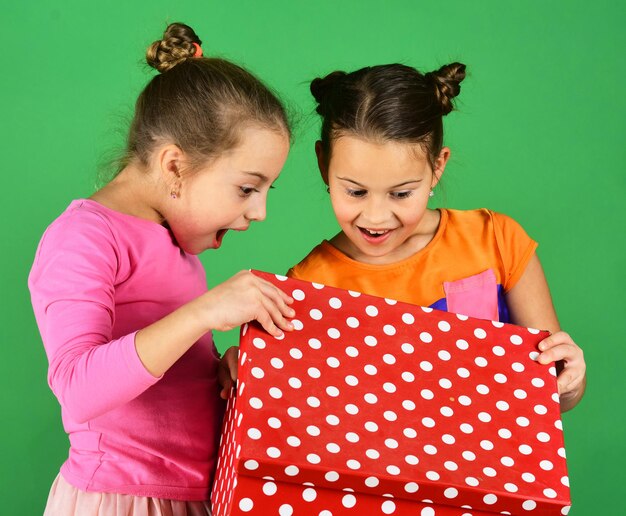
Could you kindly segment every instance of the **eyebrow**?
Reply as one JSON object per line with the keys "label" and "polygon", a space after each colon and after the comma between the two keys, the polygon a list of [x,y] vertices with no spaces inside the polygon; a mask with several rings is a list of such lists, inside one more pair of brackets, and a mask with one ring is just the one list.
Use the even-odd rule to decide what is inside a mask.
{"label": "eyebrow", "polygon": [[265,183],[269,181],[269,178],[265,175],[260,172],[254,171],[241,171],[245,174],[253,176],[258,177],[262,183]]}
{"label": "eyebrow", "polygon": [[[412,183],[418,183],[422,181],[422,179],[416,179],[412,180],[406,181],[405,182],[392,186],[391,189],[399,188],[400,187],[405,186]],[[358,182],[351,179],[339,176],[336,177],[340,180],[350,182],[360,187],[365,188],[367,188],[365,186]]]}

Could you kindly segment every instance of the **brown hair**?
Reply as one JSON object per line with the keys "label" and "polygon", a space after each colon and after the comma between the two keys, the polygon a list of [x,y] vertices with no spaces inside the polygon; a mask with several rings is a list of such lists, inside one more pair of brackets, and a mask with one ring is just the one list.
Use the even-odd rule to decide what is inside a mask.
{"label": "brown hair", "polygon": [[346,133],[378,141],[397,141],[420,144],[425,151],[432,169],[443,145],[443,130],[442,117],[453,110],[452,99],[460,93],[460,84],[465,76],[465,65],[453,62],[436,71],[423,74],[415,69],[401,64],[392,64],[367,67],[350,73],[335,71],[323,78],[316,78],[311,82],[310,90],[318,104],[316,111],[322,118],[321,142],[327,161],[330,157],[332,140]]}
{"label": "brown hair", "polygon": [[126,156],[122,161],[123,166],[136,159],[146,165],[155,146],[162,142],[176,143],[189,157],[191,170],[209,159],[238,145],[241,128],[250,124],[284,133],[290,137],[291,133],[285,109],[275,94],[256,77],[240,66],[220,58],[194,57],[198,45],[203,44],[192,28],[181,23],[172,23],[167,28],[162,39],[152,43],[146,52],[147,63],[161,73],[153,77],[138,97],[127,140]]}

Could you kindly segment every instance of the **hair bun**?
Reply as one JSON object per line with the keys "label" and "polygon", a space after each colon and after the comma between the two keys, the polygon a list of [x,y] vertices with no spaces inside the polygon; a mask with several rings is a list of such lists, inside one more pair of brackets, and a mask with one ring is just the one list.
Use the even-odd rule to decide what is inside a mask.
{"label": "hair bun", "polygon": [[197,49],[194,43],[201,45],[202,43],[192,28],[182,23],[172,23],[167,27],[161,40],[154,41],[148,48],[146,54],[146,59],[148,64],[160,72],[164,72],[170,69],[189,58],[194,57]]}
{"label": "hair bun", "polygon": [[312,81],[310,85],[310,91],[318,104],[317,113],[322,115],[325,111],[324,107],[333,90],[341,80],[346,76],[346,72],[342,71],[334,71],[322,78],[317,78]]}
{"label": "hair bun", "polygon": [[433,83],[437,99],[441,105],[442,115],[446,115],[452,111],[454,107],[451,100],[459,94],[461,90],[460,84],[466,76],[465,72],[466,66],[461,63],[455,62],[444,66],[436,71],[427,73],[425,76]]}

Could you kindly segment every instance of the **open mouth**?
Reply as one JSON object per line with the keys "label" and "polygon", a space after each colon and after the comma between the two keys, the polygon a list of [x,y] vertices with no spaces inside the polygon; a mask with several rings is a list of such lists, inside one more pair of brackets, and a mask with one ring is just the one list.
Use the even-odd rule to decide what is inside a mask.
{"label": "open mouth", "polygon": [[391,234],[393,230],[391,229],[372,229],[368,228],[358,227],[359,230],[366,241],[370,243],[378,244],[384,242]]}
{"label": "open mouth", "polygon": [[216,236],[216,242],[218,248],[220,246],[224,236],[228,230],[229,229],[221,229],[217,231]]}

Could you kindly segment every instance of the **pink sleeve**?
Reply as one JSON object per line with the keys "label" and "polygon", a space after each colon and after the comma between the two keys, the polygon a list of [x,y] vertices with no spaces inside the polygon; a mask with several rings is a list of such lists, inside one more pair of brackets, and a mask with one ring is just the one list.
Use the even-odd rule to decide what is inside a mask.
{"label": "pink sleeve", "polygon": [[118,266],[117,246],[108,225],[95,213],[82,213],[80,217],[67,213],[47,230],[40,244],[29,278],[29,285],[33,306],[49,362],[48,382],[67,415],[76,422],[83,423],[133,399],[159,380],[151,375],[142,364],[136,352],[133,333],[114,339],[112,333],[114,318],[114,286],[117,280]]}

